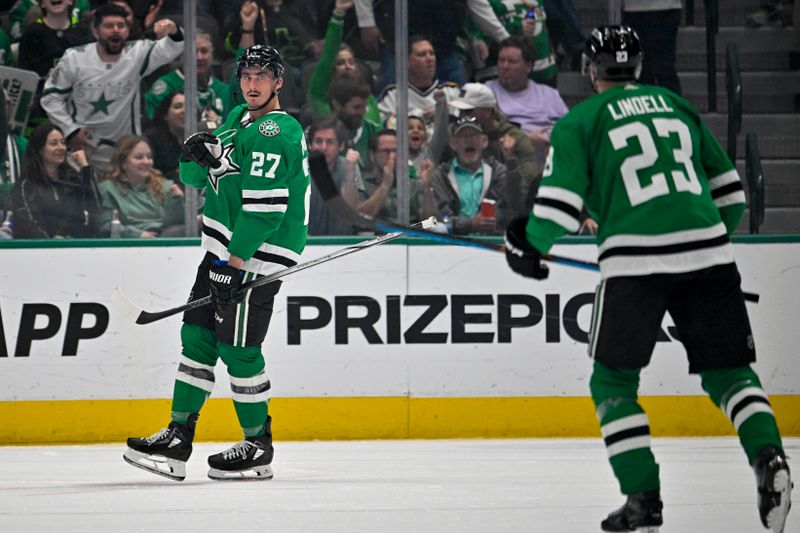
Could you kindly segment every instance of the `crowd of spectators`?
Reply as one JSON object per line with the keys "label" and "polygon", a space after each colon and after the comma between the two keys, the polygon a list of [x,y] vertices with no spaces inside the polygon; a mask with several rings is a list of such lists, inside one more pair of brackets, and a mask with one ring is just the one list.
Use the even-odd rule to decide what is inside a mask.
{"label": "crowd of spectators", "polygon": [[[280,50],[286,69],[281,105],[305,126],[309,148],[322,152],[345,202],[366,215],[397,219],[397,96],[400,89],[408,93],[408,123],[410,219],[415,220],[433,215],[446,221],[448,232],[500,234],[509,220],[529,209],[542,173],[552,127],[568,110],[556,88],[559,70],[578,68],[576,59],[584,42],[571,0],[408,0],[408,88],[394,85],[396,54],[394,49],[395,15],[393,0],[197,0],[197,32],[190,37],[182,32],[182,0],[18,0],[8,14],[6,31],[0,30],[0,64],[35,72],[41,79],[24,129],[12,123],[0,168],[1,238],[182,236],[183,232],[183,188],[177,172],[187,107],[181,54],[187,37],[196,39],[198,128],[213,131],[241,100],[232,72],[239,52],[254,44],[270,44]],[[345,235],[360,232],[331,215],[312,183],[309,231],[311,235]]]}

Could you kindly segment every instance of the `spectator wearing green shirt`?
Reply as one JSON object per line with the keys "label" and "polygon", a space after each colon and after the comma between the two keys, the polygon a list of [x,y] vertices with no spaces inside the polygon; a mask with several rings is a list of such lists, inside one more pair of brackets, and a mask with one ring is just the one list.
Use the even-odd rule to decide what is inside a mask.
{"label": "spectator wearing green shirt", "polygon": [[368,98],[370,94],[369,88],[361,79],[348,76],[341,76],[334,79],[330,87],[330,104],[334,114],[344,125],[348,131],[347,148],[353,148],[359,152],[361,168],[367,167],[370,140],[381,128],[375,123],[365,119]]}
{"label": "spectator wearing green shirt", "polygon": [[[197,36],[196,49],[198,92],[198,108],[203,112],[213,111],[217,117],[225,118],[233,106],[229,86],[212,75],[211,71],[214,53],[211,37],[208,33],[199,32]],[[158,79],[145,95],[146,111],[148,119],[152,119],[156,109],[166,96],[175,92],[184,92],[184,76],[181,68],[170,72]]]}
{"label": "spectator wearing green shirt", "polygon": [[[357,66],[353,51],[349,46],[343,43],[343,34],[344,18],[347,10],[353,6],[353,0],[336,0],[336,4],[328,25],[320,57],[309,82],[307,93],[307,101],[313,118],[330,115],[332,110],[329,98],[329,87],[333,79],[340,76],[363,78]],[[377,101],[370,91],[367,97],[364,119],[377,125],[381,123],[380,113],[377,106]],[[361,79],[369,86],[369,81]]]}
{"label": "spectator wearing green shirt", "polygon": [[104,179],[100,184],[101,208],[97,219],[96,234],[102,236],[110,236],[110,224],[116,211],[121,223],[121,236],[127,238],[149,238],[163,236],[183,236],[184,205],[183,193],[176,183],[163,177],[160,172],[154,169],[151,146],[145,137],[130,135],[120,139],[117,143]]}

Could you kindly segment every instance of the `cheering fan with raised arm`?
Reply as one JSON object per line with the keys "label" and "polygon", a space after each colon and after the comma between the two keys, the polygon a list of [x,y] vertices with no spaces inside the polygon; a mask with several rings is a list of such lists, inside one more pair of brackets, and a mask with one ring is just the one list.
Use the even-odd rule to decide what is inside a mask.
{"label": "cheering fan with raised arm", "polygon": [[228,369],[234,405],[244,439],[221,453],[210,456],[208,476],[216,480],[272,478],[273,445],[268,400],[270,386],[261,349],[270,321],[275,297],[280,288],[281,280],[255,287],[244,284],[296,265],[306,244],[308,219],[305,200],[309,192],[308,151],[300,125],[280,107],[278,94],[283,84],[284,67],[277,51],[269,46],[258,45],[248,48],[238,60],[236,74],[245,103],[231,111],[225,123],[213,133],[197,133],[184,142],[179,175],[186,185],[205,190],[201,247],[206,250],[191,293],[193,300],[209,296],[214,304],[195,307],[185,312],[181,331],[182,353],[176,378],[169,426],[149,437],[129,439],[125,459],[133,465],[175,480],[183,480],[199,413],[215,384],[214,367],[220,357]]}

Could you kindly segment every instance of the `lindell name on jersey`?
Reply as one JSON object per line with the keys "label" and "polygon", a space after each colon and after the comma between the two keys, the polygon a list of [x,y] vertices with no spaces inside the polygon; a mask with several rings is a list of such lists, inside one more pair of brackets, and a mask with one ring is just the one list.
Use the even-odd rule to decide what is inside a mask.
{"label": "lindell name on jersey", "polygon": [[607,107],[613,119],[618,120],[629,116],[655,113],[672,112],[673,110],[666,102],[662,95],[653,96],[651,95],[643,95],[641,96],[634,96],[622,99],[608,104]]}

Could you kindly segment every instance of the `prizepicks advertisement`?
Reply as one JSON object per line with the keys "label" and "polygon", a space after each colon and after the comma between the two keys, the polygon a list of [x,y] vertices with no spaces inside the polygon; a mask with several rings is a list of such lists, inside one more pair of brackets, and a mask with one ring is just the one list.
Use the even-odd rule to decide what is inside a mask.
{"label": "prizepicks advertisement", "polygon": [[[263,348],[274,397],[383,396],[448,397],[587,396],[592,362],[586,353],[598,272],[551,264],[549,280],[539,282],[518,277],[509,271],[502,254],[460,247],[385,245],[342,257],[285,278]],[[169,309],[185,302],[203,253],[198,247],[117,247],[92,249],[0,249],[4,267],[0,273],[0,401],[37,400],[170,398],[180,352],[180,315],[145,326],[133,324],[111,305],[110,296],[119,285],[135,304],[148,311]],[[796,362],[796,346],[800,345],[800,328],[795,327],[800,283],[800,245],[793,243],[734,245],[745,290],[760,294],[760,303],[747,303],[756,340],[759,370],[771,394],[800,393],[800,366]],[[651,366],[642,373],[642,395],[703,395],[697,376],[688,376],[685,354],[668,315],[663,324]],[[553,253],[596,261],[596,247],[588,245],[558,245]],[[230,396],[224,364],[218,363],[216,397]],[[337,246],[308,246],[303,262],[333,252]]]}

